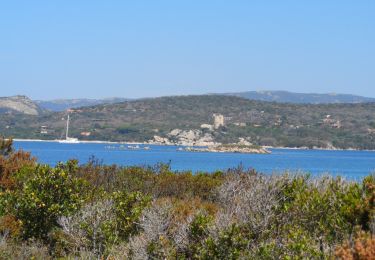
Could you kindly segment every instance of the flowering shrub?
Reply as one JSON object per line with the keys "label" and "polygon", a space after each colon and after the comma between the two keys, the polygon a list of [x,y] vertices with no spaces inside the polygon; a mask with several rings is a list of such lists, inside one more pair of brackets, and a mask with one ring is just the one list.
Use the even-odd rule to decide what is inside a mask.
{"label": "flowering shrub", "polygon": [[6,213],[14,215],[21,225],[21,236],[24,238],[37,238],[46,239],[49,231],[57,226],[57,221],[59,216],[67,215],[78,210],[85,199],[84,196],[85,185],[83,181],[75,177],[64,171],[62,165],[59,165],[54,168],[44,165],[40,165],[26,176],[21,176],[25,179],[21,188],[13,191],[8,191],[2,196],[5,200]]}

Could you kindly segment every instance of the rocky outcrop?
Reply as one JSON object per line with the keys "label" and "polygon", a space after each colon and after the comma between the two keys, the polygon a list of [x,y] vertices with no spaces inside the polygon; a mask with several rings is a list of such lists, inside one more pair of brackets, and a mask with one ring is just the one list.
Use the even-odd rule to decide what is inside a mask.
{"label": "rocky outcrop", "polygon": [[155,135],[153,139],[149,141],[149,143],[156,144],[176,145],[189,146],[206,146],[219,145],[214,140],[213,136],[209,133],[205,133],[202,131],[197,129],[189,130],[174,129],[169,134],[168,132],[167,137],[162,137]]}
{"label": "rocky outcrop", "polygon": [[253,144],[246,139],[242,137],[239,137],[238,140],[239,140],[237,144],[237,145],[252,146]]}
{"label": "rocky outcrop", "polygon": [[214,141],[213,136],[209,133],[204,133],[200,130],[196,129],[191,130],[187,130],[173,129],[168,135],[168,137],[176,143],[176,144],[190,146],[188,145],[201,146],[207,146],[216,144]]}
{"label": "rocky outcrop", "polygon": [[175,143],[171,142],[168,138],[161,137],[156,135],[153,138],[153,140],[149,140],[148,143],[151,144],[170,145],[172,145]]}
{"label": "rocky outcrop", "polygon": [[10,97],[0,97],[0,111],[8,113],[21,113],[31,115],[39,115],[42,111],[39,106],[35,104],[32,100],[25,96],[14,96]]}
{"label": "rocky outcrop", "polygon": [[214,146],[210,146],[206,148],[202,148],[190,147],[185,148],[185,151],[198,152],[212,152],[241,153],[262,154],[268,154],[271,152],[270,151],[262,147],[251,146],[241,145],[216,145]]}
{"label": "rocky outcrop", "polygon": [[188,147],[179,149],[192,152],[217,152],[240,153],[265,154],[271,153],[270,151],[263,147],[254,145],[250,142],[244,138],[240,138],[238,143],[224,145],[215,142],[213,136],[209,133],[205,133],[200,130],[195,129],[193,130],[187,130],[175,129],[168,133],[166,137],[157,136],[155,135],[153,139],[149,141],[150,144],[175,145],[187,146]]}

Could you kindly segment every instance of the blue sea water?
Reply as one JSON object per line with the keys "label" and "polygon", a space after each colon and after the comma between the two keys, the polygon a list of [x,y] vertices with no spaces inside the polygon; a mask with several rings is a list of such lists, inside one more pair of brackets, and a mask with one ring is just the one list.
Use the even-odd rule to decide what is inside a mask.
{"label": "blue sea water", "polygon": [[[87,162],[91,156],[101,160],[104,164],[133,165],[145,166],[146,165],[154,165],[158,163],[170,163],[172,170],[210,171],[223,170],[236,167],[241,164],[245,168],[253,168],[260,172],[271,174],[272,173],[281,173],[285,171],[310,173],[313,175],[329,174],[334,176],[339,175],[343,176],[348,179],[359,180],[375,171],[375,152],[369,151],[338,151],[316,150],[271,149],[272,154],[255,154],[221,153],[195,152],[177,151],[178,146],[165,146],[151,145],[149,150],[140,149],[136,150],[125,149],[121,150],[119,144],[110,144],[116,149],[107,149],[109,144],[96,143],[62,144],[57,142],[15,141],[15,145],[16,149],[22,149],[28,151],[42,163],[53,165],[60,161],[65,161],[69,159],[77,159],[82,163]],[[145,145],[140,145],[141,149]]]}

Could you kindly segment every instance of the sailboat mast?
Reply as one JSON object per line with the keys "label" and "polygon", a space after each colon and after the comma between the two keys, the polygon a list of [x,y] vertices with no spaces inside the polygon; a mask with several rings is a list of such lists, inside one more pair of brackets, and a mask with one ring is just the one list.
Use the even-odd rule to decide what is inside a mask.
{"label": "sailboat mast", "polygon": [[66,139],[68,139],[69,129],[69,124],[70,118],[69,113],[67,118],[66,133]]}
{"label": "sailboat mast", "polygon": [[79,143],[78,138],[75,138],[69,137],[69,128],[70,120],[70,116],[69,111],[67,114],[66,123],[65,140],[61,140],[58,142],[63,143]]}

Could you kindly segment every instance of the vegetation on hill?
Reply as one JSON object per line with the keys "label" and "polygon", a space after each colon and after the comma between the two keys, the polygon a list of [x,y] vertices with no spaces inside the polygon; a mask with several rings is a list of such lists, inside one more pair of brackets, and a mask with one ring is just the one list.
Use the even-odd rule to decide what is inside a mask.
{"label": "vegetation on hill", "polygon": [[285,91],[249,91],[245,92],[232,93],[218,94],[221,95],[225,95],[236,96],[254,100],[274,102],[290,103],[305,104],[319,104],[342,103],[358,103],[375,102],[375,98],[372,98],[354,95],[346,94],[337,94],[333,93],[329,94],[303,93],[297,93]]}
{"label": "vegetation on hill", "polygon": [[[375,98],[371,98],[347,94],[323,94],[301,93],[296,93],[285,91],[246,91],[248,92],[229,93],[215,94],[218,95],[224,95],[235,96],[253,100],[273,102],[289,103],[316,104],[343,103],[358,103],[375,102]],[[125,98],[108,98],[104,99],[67,99],[45,100],[35,100],[34,102],[42,108],[48,110],[58,112],[73,108],[77,108],[97,105],[102,104],[110,104],[122,102],[130,100]]]}
{"label": "vegetation on hill", "polygon": [[269,176],[240,168],[212,173],[172,172],[167,164],[153,167],[123,167],[102,165],[93,159],[87,165],[80,165],[74,160],[59,164],[54,168],[40,164],[27,153],[13,150],[11,141],[0,141],[0,259],[228,259],[326,259],[334,257],[341,259],[371,259],[375,257],[375,175],[369,176],[361,183],[347,182],[340,178],[322,177],[314,179],[306,175],[279,175]]}
{"label": "vegetation on hill", "polygon": [[[132,141],[146,141],[151,139],[156,135],[166,138],[173,129],[191,130],[200,128],[202,124],[213,124],[212,114],[217,113],[224,115],[225,119],[225,126],[213,130],[201,129],[202,134],[208,133],[214,141],[226,144],[238,142],[239,138],[243,138],[255,145],[291,147],[302,147],[375,149],[375,103],[351,104],[326,104],[322,105],[302,104],[288,104],[254,101],[236,97],[226,96],[207,95],[203,96],[189,96],[167,97],[130,101],[121,103],[95,106],[77,109],[71,115],[71,127],[70,132],[72,136],[85,140]],[[66,113],[47,113],[37,116],[0,114],[0,132],[15,138],[57,139],[64,135]],[[46,126],[47,133],[41,133],[41,126]],[[80,135],[84,132],[90,135]]]}

